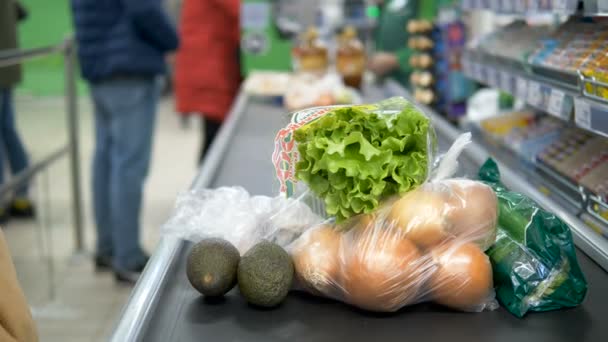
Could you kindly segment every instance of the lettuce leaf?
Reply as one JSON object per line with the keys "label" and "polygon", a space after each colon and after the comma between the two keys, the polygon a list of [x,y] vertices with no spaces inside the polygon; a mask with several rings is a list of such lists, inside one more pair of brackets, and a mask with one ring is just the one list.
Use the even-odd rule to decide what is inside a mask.
{"label": "lettuce leaf", "polygon": [[427,176],[429,139],[431,139],[429,118],[409,103],[402,111],[391,114],[368,112],[356,107],[347,107],[339,108],[300,128],[293,133],[298,146],[300,160],[296,165],[296,177],[307,184],[314,193],[324,200],[328,214],[334,216],[340,221],[361,213],[368,213],[377,208],[382,199],[394,194],[407,192],[424,182]]}

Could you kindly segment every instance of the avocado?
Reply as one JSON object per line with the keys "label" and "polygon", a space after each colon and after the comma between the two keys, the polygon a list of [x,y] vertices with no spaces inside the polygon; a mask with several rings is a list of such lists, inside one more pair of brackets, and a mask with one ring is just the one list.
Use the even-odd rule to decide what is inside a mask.
{"label": "avocado", "polygon": [[223,295],[233,288],[236,283],[236,275],[240,258],[238,250],[229,242],[225,240],[217,238],[209,238],[201,241],[193,246],[188,257],[186,271],[188,279],[193,287],[204,296],[215,297]]}
{"label": "avocado", "polygon": [[238,276],[239,290],[246,300],[251,304],[263,307],[274,307],[281,303],[286,297],[291,287],[294,275],[294,268],[292,260],[289,254],[282,248],[278,245],[267,241],[263,241],[255,245],[246,253],[242,257],[239,263],[238,270]]}

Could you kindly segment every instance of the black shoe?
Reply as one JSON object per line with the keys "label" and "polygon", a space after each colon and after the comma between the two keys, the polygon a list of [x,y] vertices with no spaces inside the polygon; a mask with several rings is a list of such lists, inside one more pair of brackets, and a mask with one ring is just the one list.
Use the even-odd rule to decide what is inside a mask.
{"label": "black shoe", "polygon": [[35,208],[33,204],[29,199],[25,198],[16,198],[9,204],[8,212],[11,217],[20,218],[33,218],[35,215]]}
{"label": "black shoe", "polygon": [[95,255],[94,260],[95,271],[99,272],[102,271],[108,271],[112,269],[112,256],[108,255],[104,255],[99,254]]}
{"label": "black shoe", "polygon": [[114,268],[115,279],[118,283],[129,284],[133,285],[137,282],[147,263],[149,259],[149,256],[144,256],[143,260],[132,268],[128,269],[120,269]]}

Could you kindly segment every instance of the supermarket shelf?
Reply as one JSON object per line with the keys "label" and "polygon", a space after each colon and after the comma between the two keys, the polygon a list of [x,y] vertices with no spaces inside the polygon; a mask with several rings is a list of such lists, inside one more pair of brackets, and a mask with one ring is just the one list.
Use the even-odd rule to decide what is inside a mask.
{"label": "supermarket shelf", "polygon": [[513,152],[509,150],[500,143],[485,135],[478,125],[471,125],[471,129],[479,141],[489,141],[484,146],[491,154],[509,165],[521,164],[519,170],[530,180],[530,184],[536,187],[539,191],[558,203],[570,213],[577,216],[587,215],[593,218],[592,228],[601,235],[608,239],[608,218],[598,214],[594,207],[599,207],[608,212],[608,205],[599,197],[591,193],[585,188],[574,183],[549,167],[540,162],[525,162]]}
{"label": "supermarket shelf", "polygon": [[571,15],[579,13],[579,8],[582,3],[582,14],[589,16],[604,16],[608,15],[606,5],[603,5],[604,0],[587,0],[583,1],[575,0],[554,0],[550,1],[518,0],[462,0],[461,4],[461,8],[465,10],[488,10],[500,14],[517,15],[521,15],[525,16],[529,15],[550,13],[554,14]]}
{"label": "supermarket shelf", "polygon": [[[542,111],[568,122],[574,122],[581,128],[608,137],[608,102],[597,95],[597,89],[604,84],[595,80],[586,79],[579,72],[579,84],[570,84],[529,71],[513,62],[506,62],[478,51],[468,50],[462,55],[462,65],[465,75],[482,83],[495,87],[512,94],[516,97],[523,100],[528,104]],[[588,91],[584,84],[593,84],[592,91]]]}

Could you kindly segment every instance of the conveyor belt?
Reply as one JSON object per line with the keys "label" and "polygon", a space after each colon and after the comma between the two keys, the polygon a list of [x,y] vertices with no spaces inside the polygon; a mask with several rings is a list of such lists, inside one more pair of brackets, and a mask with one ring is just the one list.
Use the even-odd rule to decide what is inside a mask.
{"label": "conveyor belt", "polygon": [[[432,304],[422,304],[406,308],[394,314],[371,314],[334,301],[317,298],[304,294],[292,293],[281,307],[274,310],[261,310],[248,306],[235,289],[222,302],[207,302],[192,289],[185,275],[185,260],[190,244],[182,242],[175,251],[158,288],[143,315],[146,322],[137,325],[141,330],[130,335],[134,340],[149,341],[389,341],[501,341],[509,342],[542,341],[604,341],[608,339],[608,274],[584,254],[579,252],[579,261],[589,283],[587,300],[578,308],[540,314],[530,314],[524,319],[517,319],[502,308],[496,311],[477,314],[456,313]],[[256,194],[271,195],[276,193],[277,185],[269,157],[273,149],[273,139],[277,130],[287,122],[283,109],[248,99],[243,113],[234,126],[234,133],[208,186],[239,185]],[[114,339],[120,342],[126,327],[134,328],[125,321],[134,317],[128,310],[145,302],[136,293],[143,290],[137,289]],[[474,176],[479,165],[474,157],[463,155],[461,175]],[[438,134],[440,145],[444,149],[449,145],[451,138]],[[371,93],[372,101],[383,93]],[[146,272],[157,272],[152,265]]]}

